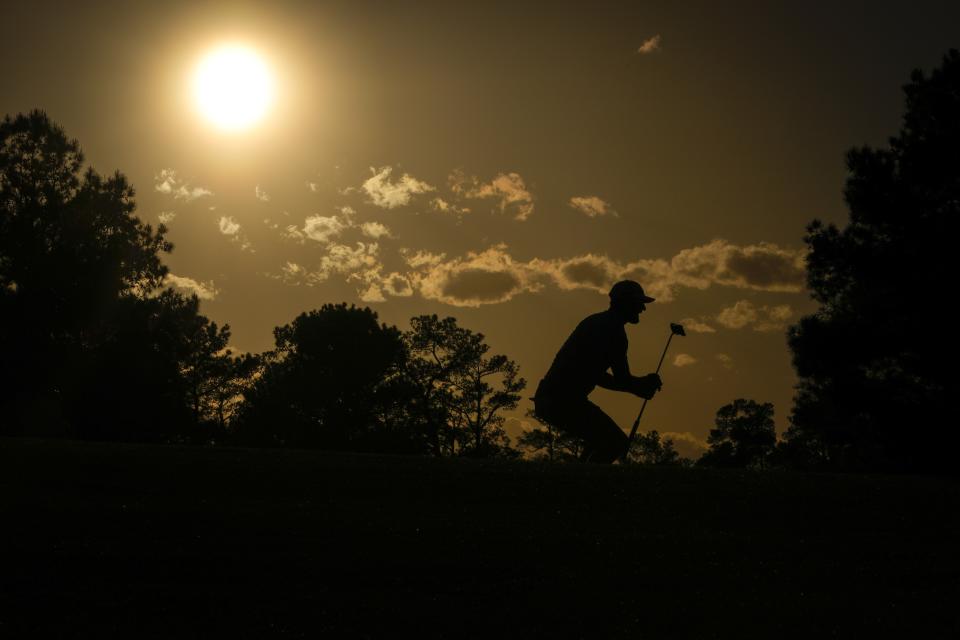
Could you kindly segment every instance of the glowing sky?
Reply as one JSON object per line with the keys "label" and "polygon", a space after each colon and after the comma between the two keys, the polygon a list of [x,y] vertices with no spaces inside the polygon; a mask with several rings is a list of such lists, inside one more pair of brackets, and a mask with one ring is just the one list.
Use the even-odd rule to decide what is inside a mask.
{"label": "glowing sky", "polygon": [[[674,341],[663,370],[664,390],[647,408],[641,430],[681,433],[689,441],[705,439],[717,408],[738,397],[774,402],[781,431],[790,408],[793,380],[783,328],[814,308],[803,288],[802,256],[804,225],[813,218],[843,222],[844,151],[854,145],[883,143],[899,126],[902,86],[914,67],[932,68],[950,46],[960,46],[956,2],[793,4],[792,9],[753,3],[496,3],[272,3],[63,3],[31,2],[6,5],[0,32],[3,114],[42,108],[81,142],[90,164],[103,173],[119,169],[134,182],[141,218],[166,223],[176,248],[168,260],[172,285],[201,294],[204,314],[232,326],[234,347],[258,352],[272,346],[271,328],[326,302],[345,301],[372,306],[384,321],[406,329],[410,316],[425,313],[456,316],[462,325],[486,334],[493,349],[516,359],[533,389],[568,332],[584,315],[604,309],[610,282],[634,276],[658,299],[628,332],[634,373],[653,371],[672,322],[686,322],[688,337]],[[198,115],[190,77],[204,53],[221,41],[237,41],[264,53],[274,74],[274,102],[258,124],[240,132],[225,132]],[[627,428],[640,401],[599,390],[593,398]]]}

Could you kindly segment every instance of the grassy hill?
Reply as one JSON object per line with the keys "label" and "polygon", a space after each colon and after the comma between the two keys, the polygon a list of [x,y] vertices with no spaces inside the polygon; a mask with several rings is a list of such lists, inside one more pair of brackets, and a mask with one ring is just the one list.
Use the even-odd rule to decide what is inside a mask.
{"label": "grassy hill", "polygon": [[174,638],[231,637],[395,637],[403,633],[429,637],[599,637],[850,638],[900,633],[925,638],[960,636],[960,485],[956,480],[921,477],[855,476],[537,464],[248,449],[175,447],[0,439],[0,502],[3,560],[0,570],[0,637]]}

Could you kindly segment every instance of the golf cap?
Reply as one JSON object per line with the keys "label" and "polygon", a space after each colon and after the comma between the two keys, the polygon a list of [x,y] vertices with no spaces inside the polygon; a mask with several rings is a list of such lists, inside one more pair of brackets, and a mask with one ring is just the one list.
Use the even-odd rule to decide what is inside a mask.
{"label": "golf cap", "polygon": [[613,285],[609,293],[610,300],[619,300],[632,298],[647,303],[652,302],[656,299],[646,295],[641,285],[635,281],[629,280],[624,280],[618,282]]}

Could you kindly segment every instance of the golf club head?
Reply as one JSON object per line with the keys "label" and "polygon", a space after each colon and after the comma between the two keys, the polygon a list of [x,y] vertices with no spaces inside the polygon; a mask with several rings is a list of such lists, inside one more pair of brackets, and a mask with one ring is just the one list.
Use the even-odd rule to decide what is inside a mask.
{"label": "golf club head", "polygon": [[677,323],[671,323],[670,327],[673,335],[686,336],[684,329],[682,325]]}

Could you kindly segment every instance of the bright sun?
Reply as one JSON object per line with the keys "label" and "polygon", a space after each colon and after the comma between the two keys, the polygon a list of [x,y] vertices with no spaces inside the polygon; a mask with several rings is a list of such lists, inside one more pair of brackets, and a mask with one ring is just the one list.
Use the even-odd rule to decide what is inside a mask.
{"label": "bright sun", "polygon": [[194,93],[200,112],[216,126],[227,131],[238,131],[249,127],[261,119],[273,101],[274,85],[270,71],[261,57],[251,49],[237,45],[229,45],[214,50],[201,61],[194,76]]}

